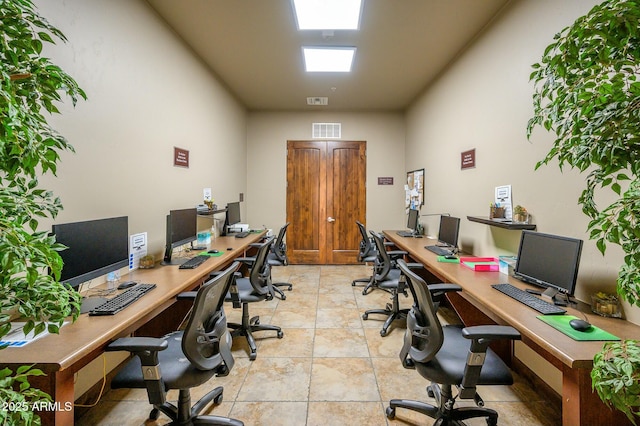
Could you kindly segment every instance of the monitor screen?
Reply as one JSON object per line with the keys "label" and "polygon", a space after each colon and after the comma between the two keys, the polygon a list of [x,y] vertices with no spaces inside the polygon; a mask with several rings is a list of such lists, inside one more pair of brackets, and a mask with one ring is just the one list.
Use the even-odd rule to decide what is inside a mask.
{"label": "monitor screen", "polygon": [[419,215],[419,211],[415,209],[410,209],[408,214],[407,227],[409,229],[415,233],[416,233],[418,226]]}
{"label": "monitor screen", "polygon": [[76,288],[85,282],[119,269],[128,265],[128,216],[61,224],[53,224],[52,230],[57,242],[69,247],[59,253],[64,263],[60,281]]}
{"label": "monitor screen", "polygon": [[241,222],[240,209],[240,202],[233,202],[228,204],[227,203],[226,225],[233,225]]}
{"label": "monitor screen", "polygon": [[458,243],[458,239],[460,219],[456,217],[442,215],[440,219],[440,223],[439,227],[438,238],[439,243],[445,245],[449,247],[457,248]]}
{"label": "monitor screen", "polygon": [[189,209],[171,210],[166,219],[166,244],[163,264],[174,264],[171,260],[173,249],[196,240],[197,238],[197,208],[187,208]]}
{"label": "monitor screen", "polygon": [[570,295],[574,294],[581,254],[582,240],[526,230],[522,232],[514,276],[526,282],[543,287],[552,289],[551,296],[557,291]]}

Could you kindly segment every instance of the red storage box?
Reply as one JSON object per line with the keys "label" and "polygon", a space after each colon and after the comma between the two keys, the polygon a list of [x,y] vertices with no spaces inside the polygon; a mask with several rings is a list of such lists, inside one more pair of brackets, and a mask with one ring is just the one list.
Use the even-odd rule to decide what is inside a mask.
{"label": "red storage box", "polygon": [[499,271],[499,259],[494,257],[460,257],[460,264],[472,270],[477,271]]}

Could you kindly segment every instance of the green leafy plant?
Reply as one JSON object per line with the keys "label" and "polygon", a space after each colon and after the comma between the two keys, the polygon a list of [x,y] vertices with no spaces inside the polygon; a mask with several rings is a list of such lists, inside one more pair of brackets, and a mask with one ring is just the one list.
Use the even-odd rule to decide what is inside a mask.
{"label": "green leafy plant", "polygon": [[[62,261],[58,253],[63,248],[46,232],[37,230],[41,218],[55,218],[62,206],[60,201],[52,192],[38,187],[38,176],[47,173],[55,174],[60,152],[74,148],[48,124],[46,116],[60,112],[56,106],[63,94],[69,97],[75,105],[79,98],[86,99],[86,95],[73,79],[42,54],[43,43],[54,43],[54,38],[66,42],[66,37],[37,12],[30,0],[0,0],[0,143],[0,338],[10,331],[12,318],[17,315],[27,322],[22,331],[38,334],[46,330],[56,334],[64,321],[70,314],[75,321],[79,312],[80,297],[75,291],[59,283]],[[42,393],[28,386],[28,376],[43,374],[37,369],[22,367],[12,376],[6,369],[0,372],[0,401],[10,401],[25,397],[32,401],[46,397]],[[31,410],[0,412],[1,424],[39,424],[39,420]]]}
{"label": "green leafy plant", "polygon": [[[555,140],[551,149],[543,160],[537,163],[536,169],[557,158],[561,169],[565,164],[587,174],[586,185],[578,200],[584,213],[590,218],[588,229],[590,238],[596,241],[597,248],[604,254],[608,243],[621,246],[625,255],[617,280],[617,293],[632,305],[640,306],[640,85],[637,78],[640,73],[640,5],[638,1],[622,0],[609,0],[598,5],[555,36],[553,42],[546,49],[540,62],[533,65],[534,70],[530,77],[537,87],[533,97],[534,114],[528,124],[527,135],[530,139],[534,127],[540,126],[555,133]],[[638,341],[608,343],[596,357],[591,382],[602,400],[625,413],[635,423],[638,403],[640,360],[637,354]],[[612,203],[602,208],[597,206],[595,198],[600,191],[609,191],[618,198]],[[628,388],[620,393],[622,384]]]}

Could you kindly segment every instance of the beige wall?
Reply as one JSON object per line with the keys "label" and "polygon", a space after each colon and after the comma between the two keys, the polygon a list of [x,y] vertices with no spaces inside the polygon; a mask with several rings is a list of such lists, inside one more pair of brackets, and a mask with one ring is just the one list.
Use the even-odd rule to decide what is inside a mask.
{"label": "beige wall", "polygon": [[[311,140],[312,122],[342,122],[342,140],[363,140],[367,142],[367,228],[380,231],[384,229],[403,227],[406,220],[403,209],[405,173],[404,160],[404,119],[401,113],[275,113],[257,112],[249,114],[247,160],[248,175],[247,220],[252,227],[266,227],[276,230],[286,222],[286,148],[287,140]],[[388,186],[377,185],[377,177],[394,177],[394,185]]]}
{"label": "beige wall", "polygon": [[[79,102],[74,110],[68,101],[63,108],[63,115],[52,119],[53,126],[70,141],[77,153],[63,155],[57,178],[44,178],[41,183],[61,197],[65,209],[56,221],[62,222],[129,215],[129,233],[148,232],[151,252],[160,256],[165,239],[165,216],[170,209],[192,207],[203,201],[202,188],[211,187],[216,202],[221,206],[238,199],[238,193],[246,191],[246,112],[208,70],[159,18],[145,2],[124,0],[104,1],[69,0],[64,2],[37,1],[40,11],[68,37],[68,43],[48,48],[46,53],[75,78],[88,95],[88,101]],[[173,167],[173,146],[190,150],[190,168]]]}

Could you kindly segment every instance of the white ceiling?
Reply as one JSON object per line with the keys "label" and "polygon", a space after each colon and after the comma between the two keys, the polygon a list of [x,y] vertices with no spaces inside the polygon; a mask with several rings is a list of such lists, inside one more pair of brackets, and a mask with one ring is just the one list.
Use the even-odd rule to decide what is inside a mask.
{"label": "white ceiling", "polygon": [[[451,61],[455,59],[511,0],[365,0],[359,31],[335,31],[333,37],[324,37],[321,31],[297,31],[290,0],[146,0],[211,69],[238,99],[250,110],[273,111],[303,111],[307,110],[344,111],[384,111],[405,109]],[[302,52],[302,45],[322,45],[355,46],[357,50],[352,72],[347,74],[337,73],[305,73]],[[307,106],[306,97],[329,97],[328,106]]]}

